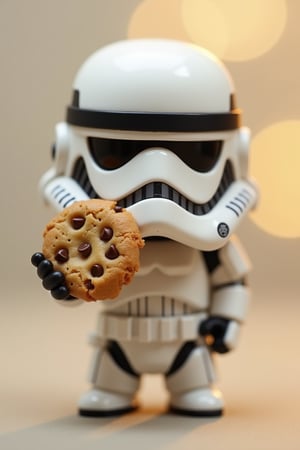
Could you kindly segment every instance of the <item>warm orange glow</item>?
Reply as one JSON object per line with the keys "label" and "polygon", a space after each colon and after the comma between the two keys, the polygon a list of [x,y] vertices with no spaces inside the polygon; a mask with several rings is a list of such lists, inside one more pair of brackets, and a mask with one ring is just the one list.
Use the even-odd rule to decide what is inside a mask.
{"label": "warm orange glow", "polygon": [[211,0],[182,0],[182,19],[185,30],[191,41],[211,51],[220,57],[225,56],[229,43],[230,36],[229,33],[229,27],[226,19],[227,19],[222,10],[217,3]]}
{"label": "warm orange glow", "polygon": [[286,0],[253,0],[246,2],[239,0],[144,0],[138,5],[133,14],[128,27],[128,38],[154,37],[178,39],[190,41],[208,49],[223,59],[234,61],[240,61],[252,59],[260,56],[271,49],[277,42],[281,36],[285,27],[287,15],[286,8]]}
{"label": "warm orange glow", "polygon": [[184,29],[181,16],[181,0],[144,0],[138,5],[133,14],[129,23],[128,30],[128,38],[167,38],[188,41],[189,38]]}
{"label": "warm orange glow", "polygon": [[286,22],[286,7],[285,0],[252,0],[248,2],[237,0],[182,0],[183,19],[185,28],[192,41],[200,45],[205,46],[226,60],[239,61],[251,59],[259,56],[269,50],[276,44],[282,33]]}
{"label": "warm orange glow", "polygon": [[290,238],[300,237],[300,121],[295,120],[276,123],[263,130],[254,138],[251,149],[250,168],[251,173],[258,183],[260,188],[261,196],[257,209],[252,215],[253,220],[262,228],[273,235]]}

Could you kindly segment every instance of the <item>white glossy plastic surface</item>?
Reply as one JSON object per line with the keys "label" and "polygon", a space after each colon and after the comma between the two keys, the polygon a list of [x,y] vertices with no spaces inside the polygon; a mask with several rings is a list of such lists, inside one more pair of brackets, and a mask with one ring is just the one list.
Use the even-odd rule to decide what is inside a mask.
{"label": "white glossy plastic surface", "polygon": [[[165,374],[173,408],[200,414],[221,413],[224,404],[220,394],[213,389],[215,378],[211,352],[206,347],[206,340],[198,334],[201,323],[212,315],[218,316],[228,326],[224,331],[223,342],[230,351],[237,345],[240,325],[245,319],[250,290],[240,282],[249,270],[248,260],[235,242],[229,241],[241,222],[256,202],[257,194],[255,186],[247,177],[249,129],[237,126],[233,129],[217,128],[214,123],[217,114],[232,114],[234,90],[233,82],[223,64],[206,50],[184,43],[154,39],[122,42],[110,45],[94,53],[83,65],[76,76],[73,87],[78,93],[77,113],[85,110],[115,113],[167,113],[187,115],[191,113],[204,114],[209,120],[212,131],[183,132],[182,130],[145,132],[131,128],[127,130],[92,128],[85,123],[73,125],[59,124],[56,131],[56,153],[53,166],[41,180],[41,190],[46,201],[59,210],[77,200],[86,200],[90,195],[116,200],[131,212],[140,228],[143,237],[168,238],[164,240],[147,240],[141,255],[141,270],[130,284],[124,288],[117,299],[102,302],[97,327],[91,339],[94,351],[91,375],[92,389],[80,399],[78,407],[99,412],[113,412],[130,405],[142,373],[160,373]],[[89,137],[108,140],[111,145],[116,140],[121,154],[129,141],[139,142],[140,151],[125,163],[111,169],[100,167],[89,146]],[[211,167],[203,171],[180,158],[172,149],[172,142],[218,141],[221,149]],[[109,355],[110,340],[116,341],[123,356]],[[212,146],[200,147],[198,158],[205,157],[205,151],[212,151]],[[206,258],[211,261],[208,265],[202,252],[216,252]],[[126,364],[130,364],[137,376],[131,374]],[[155,192],[154,185],[160,185],[159,190]]]}
{"label": "white glossy plastic surface", "polygon": [[[74,88],[80,90],[80,107],[86,109],[115,111],[174,112],[199,112],[199,105],[202,105],[202,112],[224,112],[229,110],[229,95],[233,90],[233,86],[230,76],[226,70],[214,56],[205,50],[193,45],[176,41],[149,39],[151,40],[132,40],[115,43],[94,53],[82,66],[77,75],[74,82]],[[198,81],[204,77],[211,82],[205,85]],[[113,91],[115,96],[110,96]]]}

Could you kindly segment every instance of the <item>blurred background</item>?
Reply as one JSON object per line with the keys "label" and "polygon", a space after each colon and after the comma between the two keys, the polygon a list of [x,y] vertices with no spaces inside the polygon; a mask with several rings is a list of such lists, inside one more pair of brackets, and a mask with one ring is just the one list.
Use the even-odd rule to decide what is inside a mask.
{"label": "blurred background", "polygon": [[[0,46],[1,76],[0,89],[1,145],[0,160],[2,253],[0,279],[2,289],[0,324],[3,369],[0,373],[0,398],[5,410],[1,417],[4,431],[9,432],[76,412],[76,400],[82,389],[89,357],[85,344],[85,334],[92,328],[96,319],[96,308],[82,307],[71,311],[56,307],[42,289],[30,262],[30,255],[41,248],[41,234],[52,213],[44,207],[37,190],[39,178],[51,166],[50,152],[56,123],[65,119],[65,106],[69,103],[74,75],[87,56],[103,45],[122,39],[144,37],[162,37],[186,40],[208,48],[221,58],[231,73],[236,85],[238,104],[243,110],[243,122],[253,130],[249,173],[257,180],[261,192],[259,205],[238,231],[253,264],[253,270],[250,278],[254,298],[246,331],[238,354],[222,360],[222,374],[226,395],[234,408],[244,411],[250,403],[255,410],[255,393],[275,382],[273,397],[291,407],[295,419],[300,404],[298,378],[300,371],[294,352],[298,350],[299,334],[300,176],[300,30],[299,26],[300,2],[293,0],[118,0],[26,0],[0,0]],[[242,378],[253,387],[240,395],[231,373],[249,363],[249,354],[253,372],[243,371]],[[280,380],[294,390],[289,395],[279,394]],[[37,401],[46,395],[50,396],[46,403]],[[232,441],[229,448],[236,448]]]}
{"label": "blurred background", "polygon": [[187,40],[208,48],[222,58],[235,80],[239,105],[243,110],[243,123],[251,128],[253,137],[250,170],[260,186],[261,196],[259,206],[240,232],[255,266],[253,277],[260,288],[270,290],[275,283],[279,287],[298,283],[297,262],[299,252],[300,218],[300,178],[298,173],[300,165],[300,94],[299,81],[300,77],[298,20],[300,12],[298,1],[274,0],[243,2],[235,0],[112,0],[108,2],[97,0],[65,0],[61,2],[0,0],[1,39],[0,43],[1,61],[1,133],[2,137],[1,170],[2,221],[1,225],[6,257],[10,264],[2,263],[1,278],[14,282],[17,273],[20,286],[28,286],[35,282],[27,256],[40,247],[40,233],[51,214],[42,205],[37,190],[38,180],[50,165],[50,150],[54,137],[54,125],[64,119],[66,106],[70,100],[72,82],[76,72],[86,57],[101,46],[120,39],[143,37],[163,37]]}

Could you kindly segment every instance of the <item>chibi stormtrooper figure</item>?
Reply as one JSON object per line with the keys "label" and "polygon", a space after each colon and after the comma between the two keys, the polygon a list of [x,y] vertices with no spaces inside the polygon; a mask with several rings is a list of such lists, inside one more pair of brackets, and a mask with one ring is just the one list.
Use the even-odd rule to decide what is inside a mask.
{"label": "chibi stormtrooper figure", "polygon": [[[221,393],[215,388],[213,353],[225,353],[235,348],[250,296],[246,280],[250,264],[233,232],[256,202],[256,188],[247,175],[249,130],[241,125],[241,112],[236,106],[233,82],[224,66],[209,52],[196,46],[178,41],[152,39],[148,40],[129,40],[109,45],[94,53],[81,67],[74,81],[72,102],[67,111],[66,122],[57,125],[52,167],[42,178],[41,187],[45,200],[57,210],[61,210],[75,201],[96,198],[116,200],[120,206],[129,210],[139,226],[145,245],[141,252],[141,266],[133,281],[123,289],[118,298],[94,303],[91,307],[100,308],[97,330],[90,337],[95,350],[91,373],[91,389],[79,399],[79,410],[82,415],[101,416],[125,413],[135,408],[135,397],[142,373],[162,373],[170,396],[170,408],[176,413],[199,416],[217,416],[222,414],[224,406]],[[82,301],[62,295],[56,302],[70,305]]]}

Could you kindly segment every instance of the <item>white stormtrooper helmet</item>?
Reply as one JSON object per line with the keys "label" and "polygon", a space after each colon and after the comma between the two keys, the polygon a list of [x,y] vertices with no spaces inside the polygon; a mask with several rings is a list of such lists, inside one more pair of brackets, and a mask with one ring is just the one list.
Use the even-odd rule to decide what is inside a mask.
{"label": "white stormtrooper helmet", "polygon": [[46,199],[61,208],[76,200],[94,197],[116,200],[119,205],[129,209],[139,224],[143,237],[158,236],[173,239],[186,245],[202,250],[214,250],[223,246],[256,200],[256,189],[247,178],[249,130],[240,126],[241,112],[235,107],[234,88],[230,76],[220,61],[207,51],[194,45],[177,41],[152,39],[122,41],[103,48],[95,53],[83,64],[74,81],[73,101],[67,112],[67,121],[57,126],[56,153],[53,167],[41,180]]}

